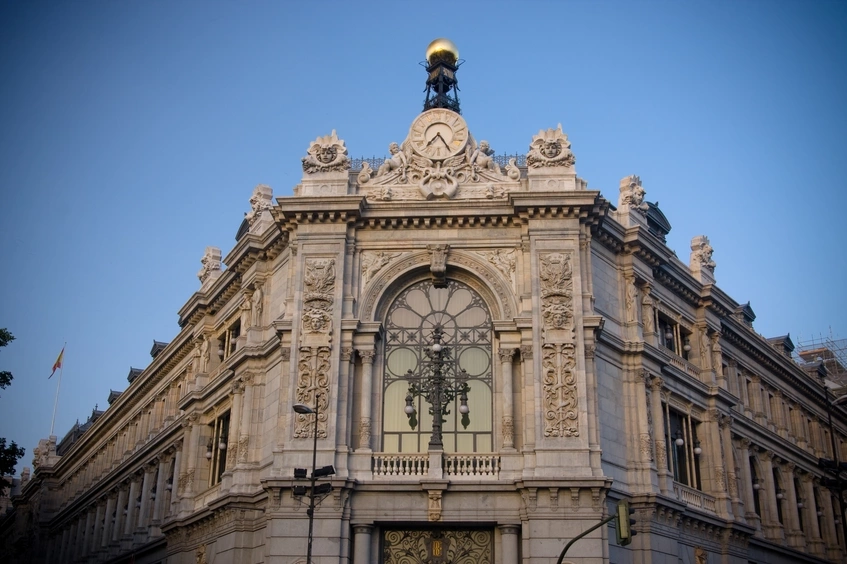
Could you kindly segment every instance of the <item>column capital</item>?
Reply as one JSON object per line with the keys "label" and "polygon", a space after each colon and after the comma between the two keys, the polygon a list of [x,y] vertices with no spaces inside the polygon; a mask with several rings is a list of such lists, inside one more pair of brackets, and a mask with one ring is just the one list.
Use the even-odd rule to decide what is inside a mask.
{"label": "column capital", "polygon": [[498,356],[501,363],[513,362],[512,361],[517,350],[513,347],[500,347],[498,351]]}
{"label": "column capital", "polygon": [[373,364],[375,356],[375,351],[372,349],[357,349],[357,351],[364,364]]}

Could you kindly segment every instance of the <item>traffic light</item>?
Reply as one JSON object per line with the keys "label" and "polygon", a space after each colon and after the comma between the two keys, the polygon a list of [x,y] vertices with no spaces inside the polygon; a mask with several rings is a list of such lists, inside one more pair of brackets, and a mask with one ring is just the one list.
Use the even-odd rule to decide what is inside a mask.
{"label": "traffic light", "polygon": [[635,510],[629,507],[628,501],[619,501],[617,507],[617,525],[616,529],[617,537],[617,543],[622,546],[629,545],[632,541],[632,537],[638,533],[632,529],[632,525],[636,524],[636,520],[631,518],[630,515],[634,514]]}

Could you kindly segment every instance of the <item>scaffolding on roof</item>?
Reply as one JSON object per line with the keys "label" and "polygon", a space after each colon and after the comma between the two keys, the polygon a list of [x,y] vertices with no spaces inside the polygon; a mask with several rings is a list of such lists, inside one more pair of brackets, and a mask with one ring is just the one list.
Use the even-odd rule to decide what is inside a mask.
{"label": "scaffolding on roof", "polygon": [[836,339],[829,335],[798,342],[798,355],[805,363],[821,361],[827,372],[828,379],[838,386],[847,386],[847,339]]}

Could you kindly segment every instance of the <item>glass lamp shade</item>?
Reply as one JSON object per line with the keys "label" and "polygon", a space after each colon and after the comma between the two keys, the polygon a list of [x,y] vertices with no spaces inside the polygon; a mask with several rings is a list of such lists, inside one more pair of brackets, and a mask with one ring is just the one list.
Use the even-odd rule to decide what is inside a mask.
{"label": "glass lamp shade", "polygon": [[442,351],[442,346],[440,343],[436,343],[432,345],[432,351],[437,353]]}
{"label": "glass lamp shade", "polygon": [[226,450],[227,446],[225,441],[223,439],[219,442],[218,446],[219,450]]}
{"label": "glass lamp shade", "polygon": [[415,408],[411,405],[406,405],[404,409],[404,410],[407,415],[411,415],[415,412]]}
{"label": "glass lamp shade", "polygon": [[698,456],[702,453],[702,449],[699,445],[694,448],[694,454]]}
{"label": "glass lamp shade", "polygon": [[755,482],[752,487],[753,487],[754,490],[759,490],[761,486],[760,485],[758,482]]}
{"label": "glass lamp shade", "polygon": [[211,450],[207,450],[205,456],[207,460],[210,460],[212,457],[212,452]]}
{"label": "glass lamp shade", "polygon": [[463,414],[468,414],[469,412],[469,408],[467,405],[467,404],[462,403],[459,408],[459,412]]}
{"label": "glass lamp shade", "polygon": [[683,446],[684,444],[684,440],[680,437],[678,438],[676,438],[675,441],[676,446]]}

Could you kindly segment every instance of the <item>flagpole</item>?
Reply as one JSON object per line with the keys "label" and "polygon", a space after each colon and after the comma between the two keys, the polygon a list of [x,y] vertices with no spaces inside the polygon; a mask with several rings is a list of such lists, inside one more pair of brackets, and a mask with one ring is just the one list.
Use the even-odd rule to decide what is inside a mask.
{"label": "flagpole", "polygon": [[59,395],[60,387],[63,372],[64,360],[63,355],[66,345],[66,341],[62,350],[61,356],[60,373],[57,384],[57,389],[54,404],[54,408],[51,423],[50,436],[54,436],[54,427]]}

